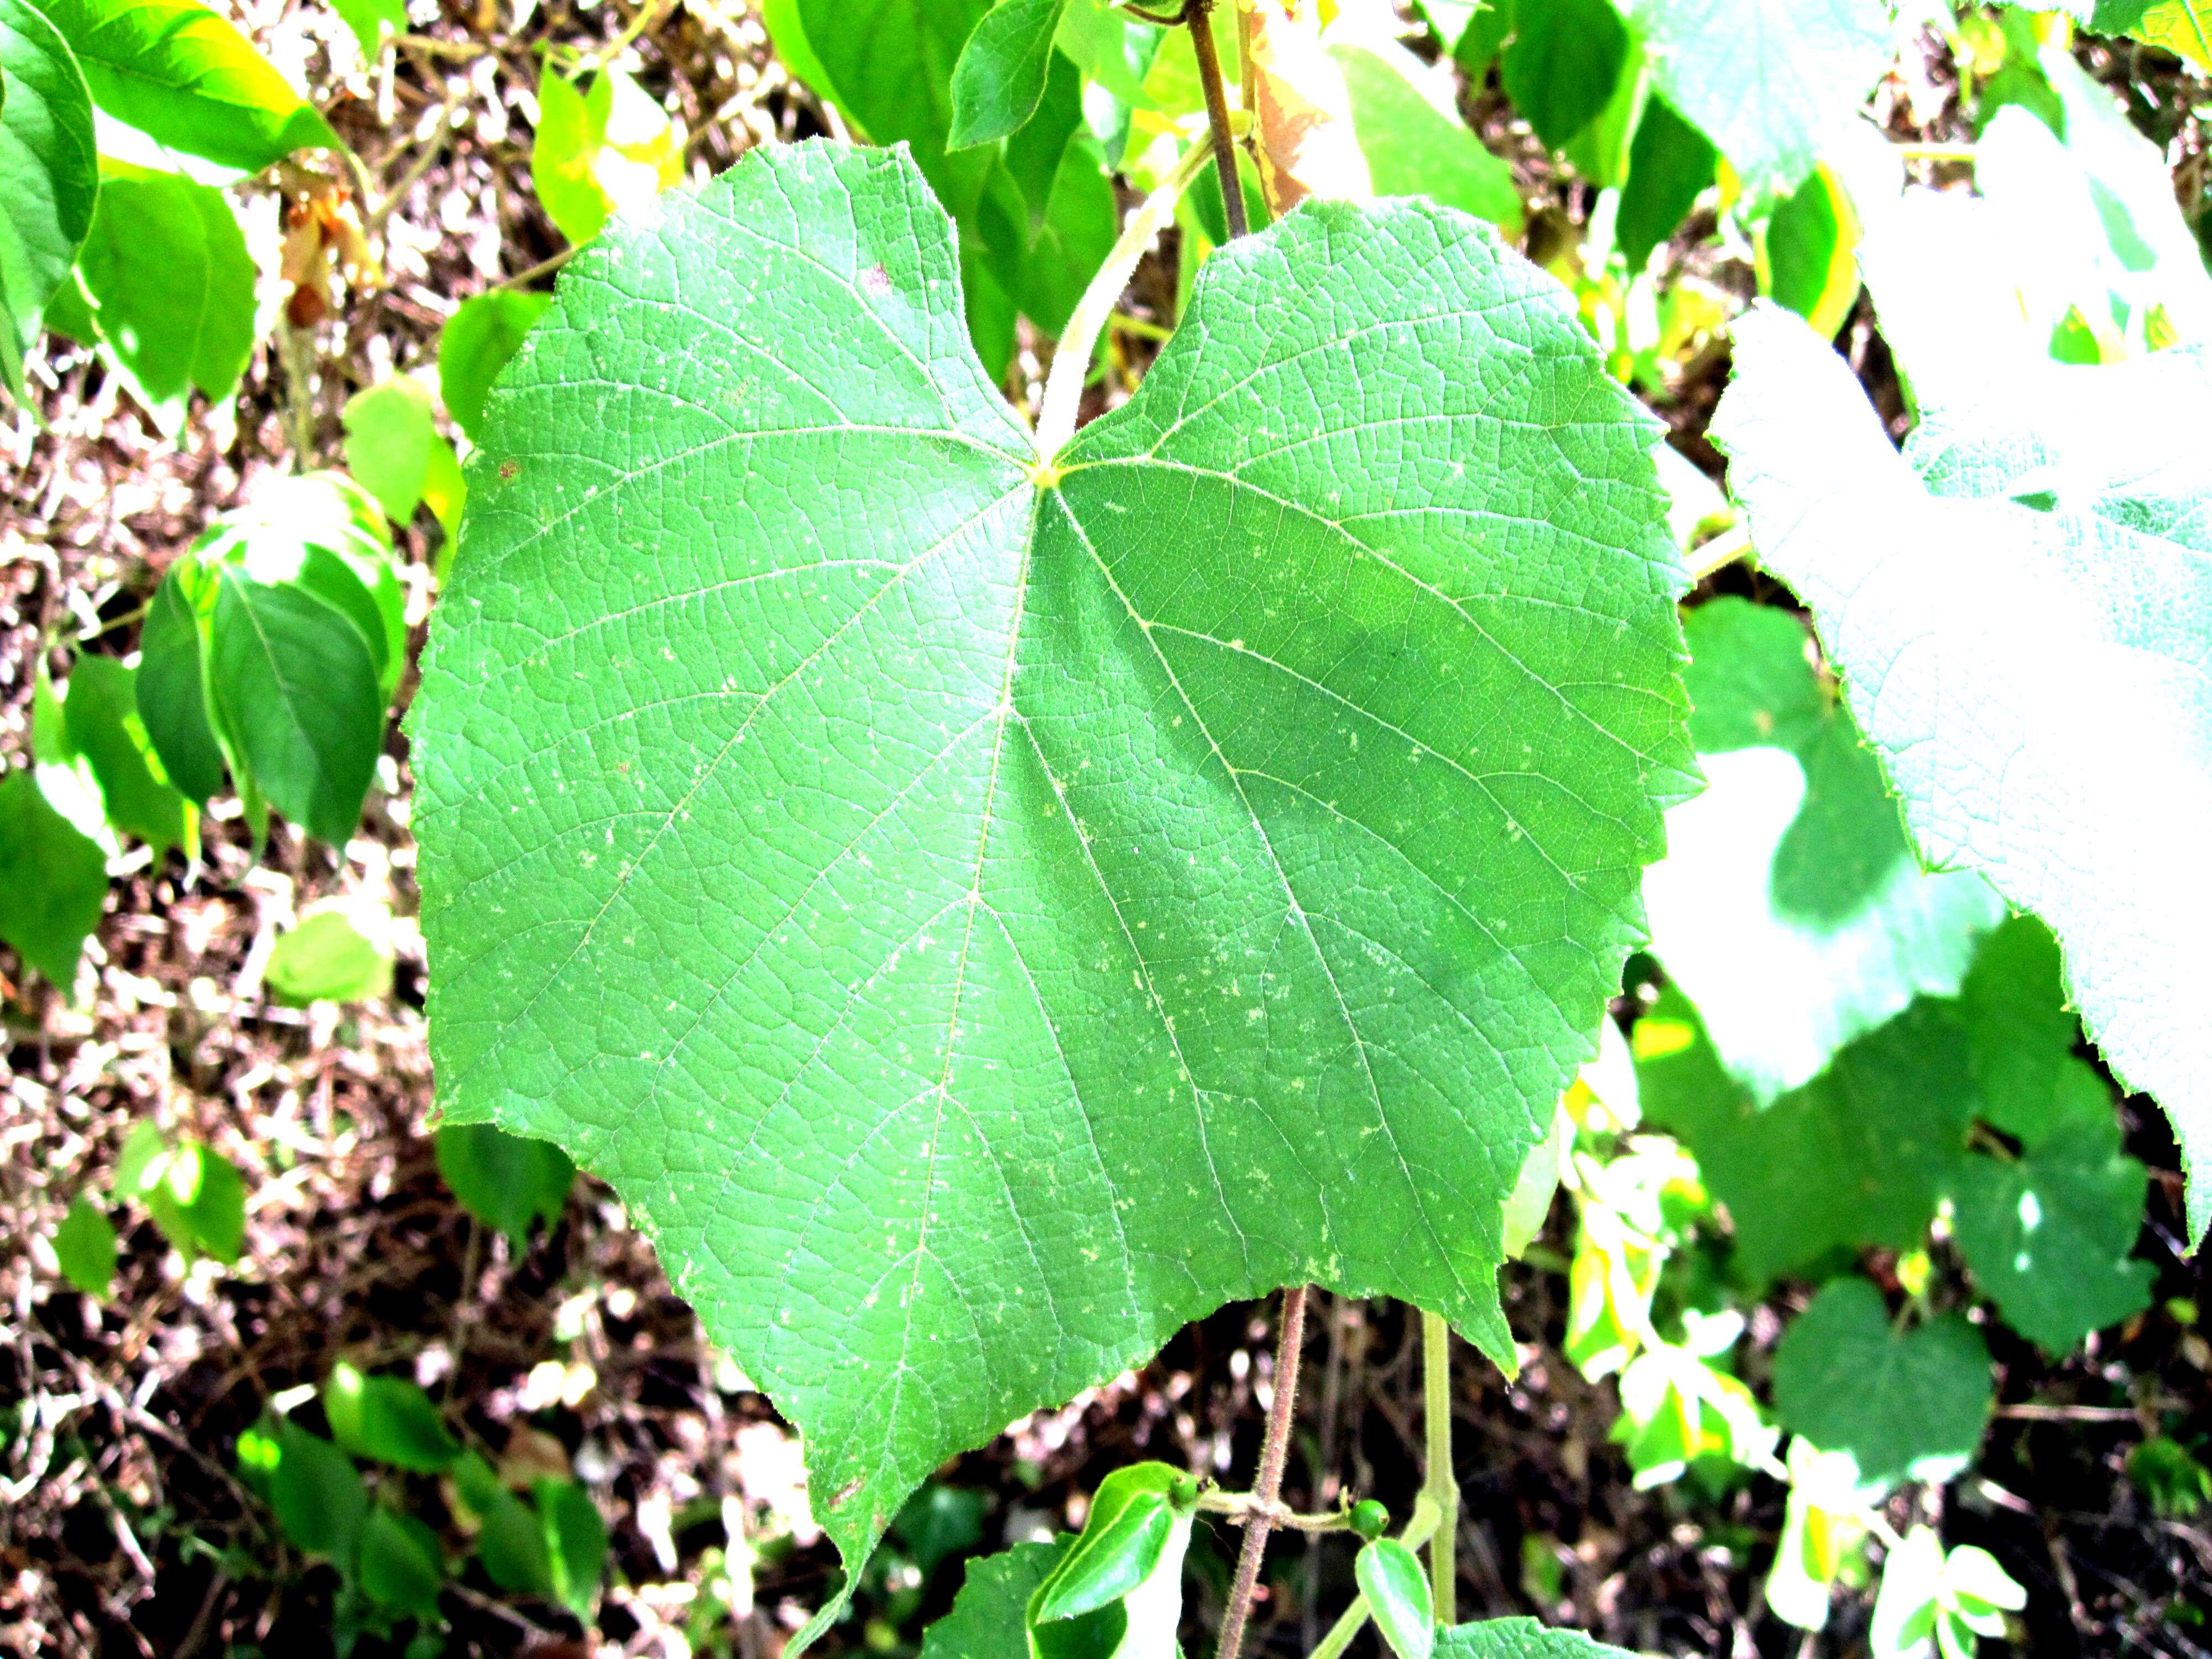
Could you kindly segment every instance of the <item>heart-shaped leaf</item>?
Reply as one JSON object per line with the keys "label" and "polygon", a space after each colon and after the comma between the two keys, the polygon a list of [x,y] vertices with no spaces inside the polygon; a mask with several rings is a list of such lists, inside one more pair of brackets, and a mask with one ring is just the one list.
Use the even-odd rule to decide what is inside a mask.
{"label": "heart-shaped leaf", "polygon": [[460,549],[411,720],[440,1096],[449,1115],[554,1139],[619,1188],[710,1328],[805,1431],[817,1515],[853,1560],[945,1456],[1143,1358],[1187,1319],[1287,1282],[1399,1296],[1443,1311],[1501,1364],[1514,1359],[1494,1291],[1503,1202],[1581,1061],[1641,926],[1636,881],[1689,781],[1674,598],[1681,585],[1648,453],[1657,429],[1602,369],[1567,295],[1470,218],[1419,204],[1315,204],[1207,260],[1185,321],[1135,397],[1044,463],[969,352],[951,227],[904,155],[817,144],[766,150],[580,254],[490,400]]}

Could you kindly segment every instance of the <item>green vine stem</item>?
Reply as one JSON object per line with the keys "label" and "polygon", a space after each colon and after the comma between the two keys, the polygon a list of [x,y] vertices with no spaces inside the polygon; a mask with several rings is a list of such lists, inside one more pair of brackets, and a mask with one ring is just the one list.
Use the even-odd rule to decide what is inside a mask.
{"label": "green vine stem", "polygon": [[1258,1477],[1220,1634],[1216,1659],[1237,1659],[1256,1586],[1259,1569],[1273,1520],[1293,1419],[1297,1376],[1302,1349],[1307,1286],[1287,1286],[1282,1295],[1273,1388]]}
{"label": "green vine stem", "polygon": [[1447,1628],[1456,1622],[1455,1595],[1456,1577],[1455,1552],[1459,1497],[1452,1459],[1452,1418],[1449,1327],[1443,1316],[1425,1311],[1421,1314],[1424,1373],[1425,1462],[1423,1496],[1435,1505],[1438,1527],[1430,1546],[1429,1561],[1434,1615]]}
{"label": "green vine stem", "polygon": [[1191,31],[1194,52],[1206,106],[1211,142],[1224,205],[1227,236],[1232,240],[1248,234],[1249,221],[1231,129],[1224,82],[1211,21],[1214,0],[1187,0],[1182,15]]}
{"label": "green vine stem", "polygon": [[1128,283],[1131,274],[1190,183],[1211,159],[1207,143],[1202,140],[1183,153],[1160,184],[1131,215],[1121,235],[1079,301],[1056,347],[1042,398],[1036,438],[1038,453],[1047,468],[1073,434],[1081,393],[1097,338]]}

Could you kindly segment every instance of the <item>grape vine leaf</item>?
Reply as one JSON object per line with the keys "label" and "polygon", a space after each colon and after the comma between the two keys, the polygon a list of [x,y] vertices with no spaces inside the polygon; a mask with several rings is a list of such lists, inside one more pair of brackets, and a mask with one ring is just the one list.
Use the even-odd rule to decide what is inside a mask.
{"label": "grape vine leaf", "polygon": [[1848,1454],[1854,1460],[1863,1490],[1881,1496],[1905,1480],[1947,1481],[1969,1466],[1978,1447],[1993,1402],[1990,1352],[1979,1331],[1961,1315],[1947,1312],[1902,1333],[1893,1328],[1881,1291],[1854,1273],[1829,1281],[1789,1327],[1774,1358],[1774,1396],[1777,1416],[1784,1426],[1826,1452]]}
{"label": "grape vine leaf", "polygon": [[1193,1316],[1290,1281],[1399,1296],[1443,1313],[1501,1364],[1514,1353],[1494,1297],[1503,1201],[1582,1061],[1641,922],[1637,878],[1692,780],[1680,681],[1679,568],[1649,454],[1658,428],[1605,374],[1567,295],[1470,218],[1418,203],[1315,204],[1208,258],[1182,327],[1133,398],[1043,463],[967,349],[952,231],[908,155],[816,143],[765,150],[580,254],[488,405],[459,556],[411,716],[441,1099],[448,1115],[552,1139],[620,1188],[710,1328],[805,1431],[817,1516],[851,1563],[945,1455],[1139,1359]]}
{"label": "grape vine leaf", "polygon": [[1815,675],[1802,623],[1788,611],[1723,597],[1692,611],[1684,625],[1692,656],[1686,678],[1693,708],[1691,732],[1709,787],[1669,816],[1668,858],[1646,873],[1644,890],[1657,956],[1698,1008],[1721,1059],[1761,1103],[1816,1077],[1838,1047],[1892,1018],[1919,994],[1951,995],[1974,959],[1977,936],[2005,918],[2003,902],[1974,873],[1923,874],[1873,758],[1848,714]]}
{"label": "grape vine leaf", "polygon": [[66,278],[92,221],[99,183],[91,101],[82,76],[61,34],[41,12],[21,0],[0,0],[0,385],[19,401],[24,395],[21,356],[36,337],[47,300]]}
{"label": "grape vine leaf", "polygon": [[2198,1014],[2212,998],[2212,885],[2202,878],[2201,836],[2212,814],[2212,460],[2191,436],[2212,385],[2212,355],[2185,346],[2106,368],[2033,363],[1991,368],[1979,395],[1956,403],[1957,386],[1923,381],[1923,419],[1905,455],[1896,451],[1844,361],[1795,317],[1760,305],[1736,324],[1735,379],[1713,422],[1762,560],[1806,600],[1859,720],[1881,758],[1924,863],[1977,869],[2014,904],[2040,915],[2061,941],[2069,996],[2117,1077],[2158,1098],[2172,1121],[2191,1179],[2186,1210],[2191,1241],[2202,1239],[2212,1206],[2212,1028]]}
{"label": "grape vine leaf", "polygon": [[1755,202],[1794,191],[1875,84],[1890,57],[1890,9],[1880,0],[1616,0],[1644,37],[1656,90],[1718,146]]}
{"label": "grape vine leaf", "polygon": [[2124,1321],[2149,1305],[2154,1266],[2130,1255],[2142,1225],[2148,1173],[2143,1164],[2121,1152],[2121,1131],[2107,1102],[2099,1100],[2095,1111],[2028,1146],[2019,1158],[1974,1158],[1963,1168],[1955,1200],[1955,1231],[1961,1252],[1978,1287],[1996,1302],[2007,1323],[2055,1354],[2067,1354],[2089,1333]]}
{"label": "grape vine leaf", "polygon": [[95,103],[105,112],[172,149],[247,172],[258,171],[301,148],[343,147],[323,118],[228,21],[197,0],[49,0],[44,9],[75,51]]}
{"label": "grape vine leaf", "polygon": [[1841,1049],[1819,1076],[1764,1108],[1723,1070],[1693,1007],[1671,986],[1638,1027],[1638,1092],[1647,1123],[1675,1133],[1691,1148],[1711,1192],[1729,1207],[1741,1274],[1757,1285],[1863,1243],[1907,1248],[1921,1240],[1942,1195],[1954,1189],[1974,1103],[1966,1040],[1947,1004],[1928,998]]}

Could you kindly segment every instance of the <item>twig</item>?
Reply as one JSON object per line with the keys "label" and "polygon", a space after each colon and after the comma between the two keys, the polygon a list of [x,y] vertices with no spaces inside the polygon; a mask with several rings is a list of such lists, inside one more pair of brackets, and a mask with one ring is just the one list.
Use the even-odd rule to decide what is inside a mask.
{"label": "twig", "polygon": [[1217,1650],[1217,1659],[1237,1659],[1267,1537],[1272,1528],[1292,1422],[1303,1336],[1307,1286],[1289,1286],[1283,1291],[1270,1407],[1254,1497],[1258,1502],[1248,1522]]}
{"label": "twig", "polygon": [[1202,1494],[1196,1505],[1200,1510],[1222,1516],[1230,1524],[1279,1526],[1314,1534],[1346,1530],[1350,1523],[1346,1513],[1328,1511],[1304,1515],[1279,1502],[1264,1505],[1255,1493],[1216,1492]]}
{"label": "twig", "polygon": [[1206,100],[1213,156],[1223,200],[1228,235],[1232,240],[1248,234],[1249,220],[1239,177],[1218,47],[1212,34],[1211,19],[1213,0],[1188,0],[1182,15],[1191,31],[1194,52]]}
{"label": "twig", "polygon": [[1458,1491],[1452,1459],[1452,1418],[1449,1327],[1442,1316],[1422,1312],[1425,1461],[1424,1493],[1434,1503],[1437,1514],[1437,1530],[1429,1547],[1431,1595],[1436,1620],[1447,1627],[1455,1623],[1456,1558]]}
{"label": "twig", "polygon": [[458,94],[449,89],[443,103],[432,136],[426,140],[409,168],[389,191],[380,192],[379,201],[368,215],[363,225],[364,234],[373,239],[380,235],[389,218],[443,153],[453,132],[453,117],[459,103]]}
{"label": "twig", "polygon": [[519,273],[503,278],[489,286],[492,291],[524,286],[561,268],[580,252],[580,245],[573,245]]}

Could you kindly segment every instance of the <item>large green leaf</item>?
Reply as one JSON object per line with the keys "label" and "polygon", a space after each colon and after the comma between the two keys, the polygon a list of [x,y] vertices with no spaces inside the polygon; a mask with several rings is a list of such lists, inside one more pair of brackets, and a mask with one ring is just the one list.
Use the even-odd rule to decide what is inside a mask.
{"label": "large green leaf", "polygon": [[107,889],[106,862],[99,846],[49,804],[33,769],[18,769],[0,781],[0,939],[15,948],[27,965],[43,974],[66,994],[74,987],[85,938],[97,927]]}
{"label": "large green leaf", "polygon": [[99,183],[90,99],[82,74],[64,40],[43,13],[23,0],[0,0],[0,384],[19,399],[24,395],[21,354],[35,338],[46,306],[73,264],[93,218]]}
{"label": "large green leaf", "polygon": [[256,342],[255,267],[232,209],[223,192],[184,176],[106,161],[98,205],[77,268],[98,343],[119,368],[131,390],[166,433],[180,428],[191,395],[196,390],[219,402],[234,392]]}
{"label": "large green leaf", "polygon": [[[1881,757],[1923,859],[1932,866],[1977,868],[2008,899],[2048,922],[2063,946],[2069,994],[2116,1075],[2164,1104],[2193,1176],[2212,1153],[2212,888],[2201,873],[2203,827],[2212,821],[2212,456],[2193,436],[2212,388],[2212,356],[2183,347],[2110,368],[1993,367],[1978,397],[1923,383],[1923,423],[1900,456],[1844,362],[1795,317],[1760,306],[1736,325],[1735,380],[1714,422],[1762,559],[1808,602],[1861,724]],[[2187,1205],[2192,1239],[2212,1220],[2212,1183],[2193,1177]]]}
{"label": "large green leaf", "polygon": [[2004,918],[2004,904],[1978,875],[1923,875],[1882,780],[1849,714],[1815,677],[1803,623],[1791,613],[1723,598],[1694,611],[1685,623],[1692,659],[1686,678],[1694,709],[1691,727],[1708,791],[1669,815],[1668,855],[1644,880],[1656,951],[1672,979],[1694,1000],[1721,1058],[1760,1101],[1815,1077],[1838,1047],[1891,1018],[1919,994],[1950,995],[1973,959],[1976,935]]}
{"label": "large green leaf", "polygon": [[1632,274],[1642,270],[1657,246],[1668,240],[1717,174],[1718,153],[1710,140],[1660,95],[1648,96],[1631,143],[1628,178],[1622,185],[1615,228],[1616,240]]}
{"label": "large green leaf", "polygon": [[230,22],[197,0],[50,0],[45,9],[74,50],[99,107],[170,149],[248,172],[257,171],[302,148],[340,148],[340,142],[325,121]]}
{"label": "large green leaf", "polygon": [[1755,201],[1792,192],[1810,171],[1825,147],[1844,131],[1882,73],[1890,54],[1889,8],[1881,0],[1616,0],[1644,38],[1656,87],[1678,111],[1716,143]]}
{"label": "large green leaf", "polygon": [[1185,324],[1134,397],[1044,465],[966,349],[951,228],[906,155],[818,144],[766,150],[571,264],[528,352],[491,396],[460,553],[412,718],[441,1099],[450,1115],[556,1140],[621,1189],[714,1332],[805,1431],[818,1515],[851,1560],[947,1453],[1119,1370],[1220,1302],[1302,1279],[1435,1307],[1510,1365],[1494,1287],[1503,1200],[1582,1060],[1640,922],[1636,879],[1689,780],[1674,599],[1682,582],[1648,453],[1657,428],[1606,375],[1567,295],[1470,219],[1419,204],[1313,205],[1208,258]]}
{"label": "large green leaf", "polygon": [[1947,1481],[1972,1463],[1988,1419],[1993,1398],[1988,1348],[1979,1331],[1960,1314],[1941,1314],[1903,1332],[1894,1328],[1879,1290],[1855,1273],[1830,1281],[1790,1326],[1775,1356],[1774,1405],[1781,1424],[1824,1451],[1850,1455],[1863,1489],[1881,1495],[1905,1480]]}

